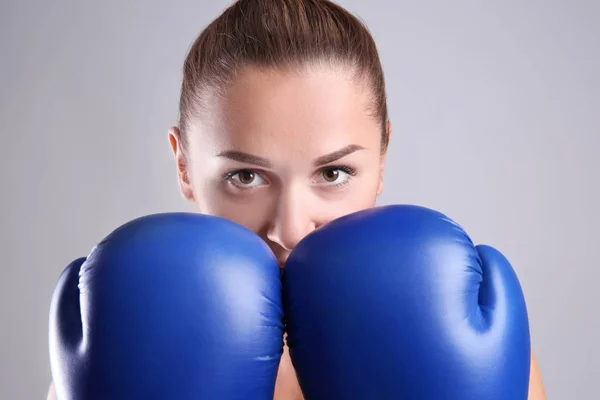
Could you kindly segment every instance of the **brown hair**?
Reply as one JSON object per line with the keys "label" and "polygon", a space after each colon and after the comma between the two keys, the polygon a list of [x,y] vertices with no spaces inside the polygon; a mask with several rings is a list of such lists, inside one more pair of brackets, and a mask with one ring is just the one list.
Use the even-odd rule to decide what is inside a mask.
{"label": "brown hair", "polygon": [[243,67],[277,68],[283,70],[296,68],[313,63],[326,62],[349,66],[355,77],[364,80],[369,86],[373,95],[370,109],[371,115],[381,121],[383,151],[387,146],[386,123],[388,119],[384,75],[374,40],[364,24],[343,8],[327,0],[239,0],[230,6],[202,32],[193,44],[185,60],[180,102],[179,128],[183,147],[187,147],[186,133],[191,119],[197,116],[207,100],[206,93],[222,93],[235,76],[237,70]]}

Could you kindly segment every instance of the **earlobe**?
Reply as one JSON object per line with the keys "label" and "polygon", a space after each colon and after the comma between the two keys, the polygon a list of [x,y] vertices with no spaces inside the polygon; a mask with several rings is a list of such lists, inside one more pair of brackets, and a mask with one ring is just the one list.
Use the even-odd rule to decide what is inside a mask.
{"label": "earlobe", "polygon": [[385,130],[385,141],[384,152],[388,152],[387,151],[391,137],[392,131],[392,126],[391,121],[388,120],[386,123]]}
{"label": "earlobe", "polygon": [[385,159],[385,154],[383,154],[382,157],[380,168],[380,172],[379,183],[378,187],[377,196],[378,196],[383,192],[384,186],[384,179]]}
{"label": "earlobe", "polygon": [[377,193],[378,197],[383,191],[384,185],[384,178],[385,162],[392,129],[391,128],[391,123],[388,119],[385,126],[385,135],[383,139],[383,143],[382,150],[380,165],[380,175],[378,188]]}
{"label": "earlobe", "polygon": [[189,178],[187,157],[181,147],[180,132],[177,127],[172,127],[169,131],[169,140],[176,164],[178,181],[182,197],[186,200],[194,202],[194,197],[191,183]]}
{"label": "earlobe", "polygon": [[383,181],[381,180],[378,188],[377,195],[377,196],[381,195],[381,194],[383,191]]}
{"label": "earlobe", "polygon": [[380,168],[379,184],[378,185],[377,196],[378,196],[383,192],[384,184],[384,164],[385,154],[383,154],[381,163]]}

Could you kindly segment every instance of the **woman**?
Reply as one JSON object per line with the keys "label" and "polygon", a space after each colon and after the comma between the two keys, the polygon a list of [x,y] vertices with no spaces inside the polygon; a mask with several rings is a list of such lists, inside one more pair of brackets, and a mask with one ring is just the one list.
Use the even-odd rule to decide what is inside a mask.
{"label": "woman", "polygon": [[[178,179],[183,197],[194,203],[199,212],[224,217],[247,227],[261,236],[274,252],[282,267],[292,250],[305,235],[332,219],[373,206],[383,187],[383,171],[391,127],[388,117],[383,73],[375,43],[366,28],[348,12],[327,0],[240,0],[231,6],[202,32],[191,49],[185,62],[178,127],[170,129],[169,140],[176,160]],[[303,399],[287,350],[280,363],[275,393],[275,400]],[[537,363],[533,355],[529,399],[537,400],[546,399]]]}

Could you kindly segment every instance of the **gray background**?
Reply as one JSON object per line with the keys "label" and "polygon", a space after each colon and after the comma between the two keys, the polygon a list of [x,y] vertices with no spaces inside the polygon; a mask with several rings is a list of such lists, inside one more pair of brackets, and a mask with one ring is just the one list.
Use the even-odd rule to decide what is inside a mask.
{"label": "gray background", "polygon": [[[600,187],[600,1],[441,1],[355,0],[339,2],[366,20],[379,45],[387,78],[390,111],[394,129],[381,204],[416,203],[440,209],[464,226],[476,242],[492,244],[507,254],[520,275],[529,305],[534,346],[550,399],[598,399],[595,389],[600,367],[598,304],[600,300],[598,263]],[[43,399],[50,381],[47,338],[48,307],[54,284],[63,267],[74,258],[86,254],[99,239],[124,221],[147,213],[193,209],[179,197],[174,165],[167,139],[167,129],[176,119],[182,61],[195,36],[229,3],[225,1],[31,1],[3,0],[0,10],[0,74],[1,182],[0,399]]]}

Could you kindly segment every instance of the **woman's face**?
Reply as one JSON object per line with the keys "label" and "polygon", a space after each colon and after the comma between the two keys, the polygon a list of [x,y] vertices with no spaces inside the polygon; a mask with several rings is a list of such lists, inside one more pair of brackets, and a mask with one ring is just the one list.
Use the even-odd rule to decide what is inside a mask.
{"label": "woman's face", "polygon": [[282,266],[290,253],[302,238],[325,223],[347,214],[374,206],[382,187],[384,156],[381,151],[381,124],[369,114],[370,92],[344,69],[320,67],[289,73],[272,70],[247,69],[241,72],[225,96],[211,98],[201,116],[190,124],[187,153],[182,154],[177,129],[171,129],[170,140],[177,161],[180,185],[183,196],[194,203],[200,212],[225,218],[247,227],[262,237],[274,252]]}

